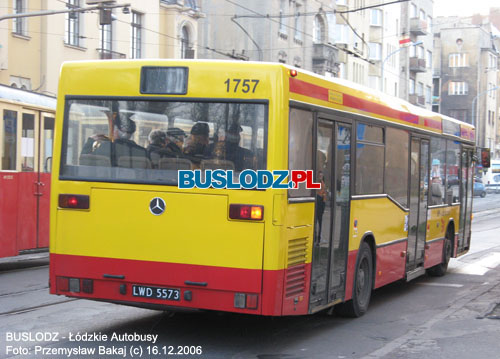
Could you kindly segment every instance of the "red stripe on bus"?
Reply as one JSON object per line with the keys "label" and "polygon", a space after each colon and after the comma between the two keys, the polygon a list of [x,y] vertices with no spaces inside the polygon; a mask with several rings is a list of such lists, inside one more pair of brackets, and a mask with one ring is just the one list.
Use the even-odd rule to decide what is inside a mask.
{"label": "red stripe on bus", "polygon": [[303,81],[299,80],[295,78],[290,78],[289,84],[290,88],[290,92],[292,92],[303,95],[319,99],[324,101],[328,101],[328,89],[323,87],[319,86]]}
{"label": "red stripe on bus", "polygon": [[406,253],[407,247],[407,241],[402,241],[397,243],[377,248],[376,251],[376,261],[375,284],[374,288],[378,288],[385,285],[401,279],[405,276],[406,255],[402,255],[402,253]]}
{"label": "red stripe on bus", "polygon": [[443,240],[435,241],[431,243],[426,243],[426,248],[428,245],[428,249],[425,250],[425,255],[424,268],[428,268],[432,267],[441,263],[443,259],[443,252],[444,238]]}
{"label": "red stripe on bus", "polygon": [[[257,270],[145,261],[121,259],[56,254],[50,253],[51,294],[56,294],[91,299],[97,299],[115,302],[146,303],[188,308],[206,309],[254,314],[271,315],[282,315],[284,291],[283,286],[285,275],[285,270]],[[181,301],[169,301],[138,297],[134,297],[131,292],[133,284],[157,287],[176,288],[181,289]],[[93,294],[63,292],[56,290],[57,276],[94,280],[94,290]],[[234,293],[259,294],[258,309],[239,309],[234,307]],[[304,294],[304,299],[297,310],[292,315],[307,314],[308,302],[308,296]],[[202,283],[206,282],[207,286],[190,286],[185,284],[185,280]],[[192,291],[192,301],[182,300],[185,290]],[[126,277],[122,280],[114,278],[107,279],[103,278],[104,274]],[[120,294],[120,287],[124,283],[127,287],[127,294]],[[308,288],[309,276],[306,276],[306,288]],[[310,275],[310,263],[307,271]]]}
{"label": "red stripe on bus", "polygon": [[185,287],[185,281],[198,282],[207,282],[210,289],[219,290],[229,289],[235,291],[260,293],[262,285],[262,270],[254,269],[245,269],[211,266],[185,264],[124,259],[55,254],[51,253],[51,261],[55,268],[55,275],[62,276],[73,276],[81,278],[103,279],[103,274],[120,275],[125,276],[127,282],[134,282],[144,284],[166,285],[178,287]]}
{"label": "red stripe on bus", "polygon": [[[383,105],[376,103],[357,97],[343,93],[343,100],[342,104],[347,107],[348,107],[383,116],[389,117],[413,124],[419,124],[419,117],[415,115],[406,112],[395,110]],[[289,83],[291,92],[325,101],[329,101],[328,90],[329,89],[316,85],[294,78],[290,78]],[[431,128],[437,128],[435,123],[429,121]]]}
{"label": "red stripe on bus", "polygon": [[356,268],[356,262],[358,250],[354,250],[356,251],[350,251],[348,254],[347,269],[346,280],[345,297],[345,301],[352,299],[353,286],[354,280],[354,275]]}
{"label": "red stripe on bus", "polygon": [[428,118],[424,118],[424,126],[440,130],[441,132],[442,128],[442,124],[441,121],[433,119]]}

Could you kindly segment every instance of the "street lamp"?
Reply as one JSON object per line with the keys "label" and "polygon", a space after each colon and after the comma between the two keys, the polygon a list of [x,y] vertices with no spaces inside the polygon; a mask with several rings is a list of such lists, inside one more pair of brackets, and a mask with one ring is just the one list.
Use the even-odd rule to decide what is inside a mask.
{"label": "street lamp", "polygon": [[[387,55],[385,59],[382,61],[381,68],[381,88],[382,92],[385,92],[384,79],[384,66],[386,61],[393,55],[408,47],[400,47],[400,48],[394,51]],[[413,42],[409,45],[411,46],[415,46],[419,45],[423,43],[422,41],[416,41],[418,42]]]}
{"label": "street lamp", "polygon": [[479,129],[479,121],[477,121],[476,110],[477,112],[476,106],[476,102],[479,97],[489,92],[495,91],[500,88],[500,86],[496,86],[496,87],[491,88],[482,92],[475,96],[472,102],[472,111],[471,115],[472,119],[471,123],[475,126],[477,135],[476,138],[476,145],[479,146],[479,138],[480,134]]}

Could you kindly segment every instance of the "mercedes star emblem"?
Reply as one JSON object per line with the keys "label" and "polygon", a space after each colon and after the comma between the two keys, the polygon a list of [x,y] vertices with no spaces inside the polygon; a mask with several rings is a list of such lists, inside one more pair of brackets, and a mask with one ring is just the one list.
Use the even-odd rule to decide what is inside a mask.
{"label": "mercedes star emblem", "polygon": [[149,208],[152,214],[157,216],[163,214],[166,208],[166,206],[165,202],[162,198],[156,197],[150,201]]}

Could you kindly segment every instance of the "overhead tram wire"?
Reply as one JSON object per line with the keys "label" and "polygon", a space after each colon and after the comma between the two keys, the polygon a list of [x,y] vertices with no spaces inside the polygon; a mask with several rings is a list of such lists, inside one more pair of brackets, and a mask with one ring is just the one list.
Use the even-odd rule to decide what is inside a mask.
{"label": "overhead tram wire", "polygon": [[[259,16],[256,18],[264,18],[276,23],[281,24],[286,27],[290,29],[303,34],[313,39],[313,35],[310,34],[293,26],[287,24],[283,24],[280,22],[267,15],[262,14],[255,11],[237,3],[231,0],[224,0],[227,2],[241,8],[254,14]],[[371,63],[371,61],[362,57],[358,54],[350,50],[339,47],[335,45],[331,45],[338,50],[345,52],[350,55],[357,57],[366,62]],[[245,16],[239,15],[235,15],[235,17],[243,17]],[[409,1],[405,0],[403,1]]]}

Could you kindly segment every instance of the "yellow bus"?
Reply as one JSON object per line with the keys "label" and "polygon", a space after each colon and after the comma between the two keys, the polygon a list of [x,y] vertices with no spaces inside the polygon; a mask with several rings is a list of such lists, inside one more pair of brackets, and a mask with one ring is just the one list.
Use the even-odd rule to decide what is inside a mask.
{"label": "yellow bus", "polygon": [[[273,316],[304,315],[335,307],[342,315],[359,316],[366,312],[372,290],[398,280],[411,280],[426,273],[444,276],[450,258],[464,254],[470,247],[473,171],[474,127],[347,81],[326,78],[281,64],[271,63],[189,60],[127,60],[64,63],[59,84],[51,200],[50,289],[53,294],[162,309],[203,309]],[[235,175],[244,170],[312,170],[320,189],[294,188],[237,190],[224,188],[179,189],[178,170],[231,169]]]}

